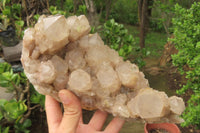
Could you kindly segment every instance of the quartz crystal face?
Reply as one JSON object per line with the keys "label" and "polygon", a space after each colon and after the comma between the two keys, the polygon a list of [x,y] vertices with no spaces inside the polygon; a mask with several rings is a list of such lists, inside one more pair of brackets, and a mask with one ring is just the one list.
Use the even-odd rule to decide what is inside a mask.
{"label": "quartz crystal face", "polygon": [[114,115],[128,120],[133,119],[133,120],[138,119],[144,120],[148,122],[174,122],[178,123],[183,121],[178,117],[184,110],[185,106],[182,98],[176,97],[177,96],[168,97],[164,92],[160,92],[149,87],[148,82],[144,75],[135,64],[133,64],[129,61],[123,61],[122,57],[119,56],[117,52],[105,45],[98,33],[93,34],[89,34],[90,30],[90,26],[88,20],[84,15],[78,16],[73,16],[66,18],[60,15],[46,17],[42,16],[34,27],[26,30],[23,40],[23,47],[21,59],[26,75],[37,91],[42,94],[46,95],[50,95],[59,101],[58,92],[62,89],[68,89],[75,93],[80,99],[83,109],[99,109],[113,114]]}

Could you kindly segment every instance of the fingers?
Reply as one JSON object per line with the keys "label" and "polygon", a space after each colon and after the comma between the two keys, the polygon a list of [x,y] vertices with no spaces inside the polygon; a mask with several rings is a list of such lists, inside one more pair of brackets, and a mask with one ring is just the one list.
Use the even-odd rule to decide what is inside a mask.
{"label": "fingers", "polygon": [[94,114],[90,121],[88,125],[92,126],[92,127],[98,131],[101,130],[102,126],[103,126],[105,121],[107,117],[107,113],[105,112],[103,112],[99,110],[97,110]]}
{"label": "fingers", "polygon": [[62,114],[61,110],[60,105],[55,99],[50,96],[47,95],[45,100],[45,104],[47,119],[49,130],[50,133],[55,131],[52,131],[56,129],[57,129],[57,128],[60,123],[62,119]]}
{"label": "fingers", "polygon": [[79,124],[85,124],[83,122],[83,118],[82,111],[81,109],[81,115],[79,120]]}
{"label": "fingers", "polygon": [[104,132],[105,133],[112,133],[110,132],[114,133],[118,133],[122,127],[125,121],[119,118],[114,118],[105,129]]}
{"label": "fingers", "polygon": [[71,92],[67,90],[62,90],[59,92],[59,96],[63,105],[64,109],[64,112],[63,117],[61,123],[59,127],[60,132],[66,131],[64,132],[68,133],[74,133],[76,130],[78,124],[80,120],[81,114],[81,106],[79,101],[77,97]]}

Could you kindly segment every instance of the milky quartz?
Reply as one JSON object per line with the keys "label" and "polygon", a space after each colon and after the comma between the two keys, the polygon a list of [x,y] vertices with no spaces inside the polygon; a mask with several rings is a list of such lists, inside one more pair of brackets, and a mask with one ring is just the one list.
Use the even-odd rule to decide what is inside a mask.
{"label": "milky quartz", "polygon": [[105,45],[101,38],[97,33],[93,34],[89,34],[90,30],[90,26],[88,20],[84,15],[78,16],[72,16],[66,19],[65,16],[57,15],[46,17],[44,16],[40,17],[34,28],[28,28],[25,32],[23,40],[23,47],[21,60],[26,74],[28,78],[38,92],[45,95],[50,95],[59,101],[58,91],[62,89],[68,89],[75,93],[79,97],[84,109],[99,109],[111,113],[115,116],[127,119],[137,119],[144,120],[148,122],[175,122],[177,123],[183,121],[178,117],[184,110],[185,106],[183,100],[177,96],[168,97],[164,92],[160,92],[149,87],[148,81],[145,78],[143,73],[139,71],[138,67],[129,61],[123,61],[122,57],[119,56],[117,52]]}

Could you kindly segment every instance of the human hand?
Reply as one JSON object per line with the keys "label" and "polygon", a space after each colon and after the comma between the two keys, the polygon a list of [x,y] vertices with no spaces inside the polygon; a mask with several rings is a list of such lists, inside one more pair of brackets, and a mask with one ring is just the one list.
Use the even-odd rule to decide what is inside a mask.
{"label": "human hand", "polygon": [[107,117],[107,113],[99,110],[95,112],[93,116],[88,124],[84,124],[82,118],[82,112],[81,105],[79,100],[73,93],[68,90],[62,90],[59,92],[59,96],[63,105],[64,109],[64,113],[62,115],[62,111],[59,102],[58,102],[53,98],[52,97],[47,95],[46,98],[45,103],[47,119],[48,125],[49,133],[118,133],[122,127],[124,123],[124,120],[118,118],[114,118],[108,125],[103,132],[101,129]]}

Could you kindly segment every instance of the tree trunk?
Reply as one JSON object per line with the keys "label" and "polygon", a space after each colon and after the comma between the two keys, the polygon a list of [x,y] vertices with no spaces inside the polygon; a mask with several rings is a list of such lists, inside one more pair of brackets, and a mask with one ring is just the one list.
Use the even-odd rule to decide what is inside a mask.
{"label": "tree trunk", "polygon": [[64,0],[60,0],[60,5],[62,10],[64,5]]}
{"label": "tree trunk", "polygon": [[94,4],[93,0],[85,0],[85,2],[88,12],[88,17],[90,24],[90,25],[94,26],[98,25],[99,20],[99,16],[97,15],[96,8]]}
{"label": "tree trunk", "polygon": [[147,24],[148,18],[147,20],[148,15],[147,17],[148,4],[147,0],[140,0],[143,2],[141,3],[143,4],[139,5],[143,7],[139,7],[140,13],[141,11],[141,14],[139,18],[140,18],[140,48],[144,48],[145,46],[145,37],[147,28]]}
{"label": "tree trunk", "polygon": [[140,24],[142,12],[143,0],[138,0],[138,20],[139,24]]}
{"label": "tree trunk", "polygon": [[108,20],[109,14],[110,16],[110,11],[112,3],[112,0],[106,0],[106,16],[105,20]]}
{"label": "tree trunk", "polygon": [[76,14],[77,6],[77,0],[73,0],[73,6],[74,6],[73,10],[74,14]]}

